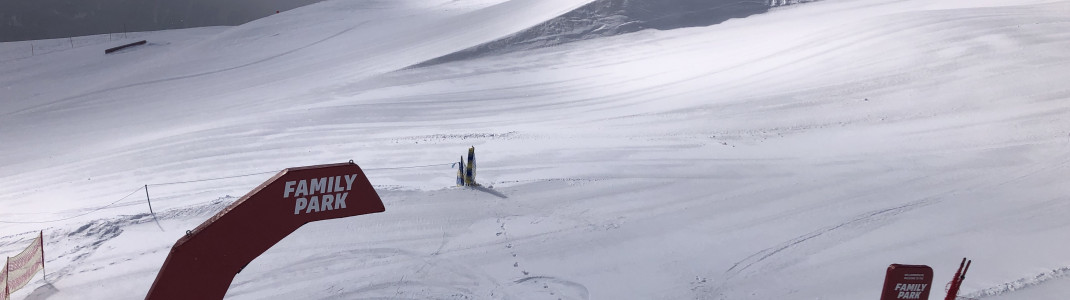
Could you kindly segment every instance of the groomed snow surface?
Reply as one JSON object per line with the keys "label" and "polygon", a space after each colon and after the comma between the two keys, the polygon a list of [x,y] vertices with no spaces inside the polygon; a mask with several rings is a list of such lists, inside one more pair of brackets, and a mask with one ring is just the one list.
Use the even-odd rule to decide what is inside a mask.
{"label": "groomed snow surface", "polygon": [[[936,269],[932,298],[938,300],[962,256],[974,260],[960,295],[975,299],[1067,299],[1070,289],[1070,90],[1070,1],[1012,0],[828,0],[781,7],[707,26],[654,29],[577,40],[549,47],[525,47],[420,67],[413,65],[509,37],[588,4],[579,0],[436,0],[332,1],[311,5],[238,26],[137,33],[110,42],[107,35],[32,42],[43,51],[29,56],[29,42],[0,43],[0,222],[0,255],[13,255],[44,229],[47,283],[39,275],[13,299],[143,299],[175,240],[272,175],[264,174],[211,181],[148,187],[159,224],[147,212],[142,185],[268,172],[290,167],[354,160],[363,167],[388,208],[386,213],[312,223],[289,236],[238,274],[226,297],[235,299],[877,299],[889,263],[926,264]],[[479,161],[478,180],[490,190],[456,188],[452,163],[474,144]],[[149,44],[104,56],[105,48],[142,39]]]}

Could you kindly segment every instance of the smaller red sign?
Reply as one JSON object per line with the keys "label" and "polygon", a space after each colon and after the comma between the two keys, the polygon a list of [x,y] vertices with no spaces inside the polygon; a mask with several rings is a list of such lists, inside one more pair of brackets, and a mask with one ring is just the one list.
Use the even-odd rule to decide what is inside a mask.
{"label": "smaller red sign", "polygon": [[881,300],[928,300],[933,275],[933,271],[929,266],[923,265],[912,265],[892,264],[888,268],[881,298]]}

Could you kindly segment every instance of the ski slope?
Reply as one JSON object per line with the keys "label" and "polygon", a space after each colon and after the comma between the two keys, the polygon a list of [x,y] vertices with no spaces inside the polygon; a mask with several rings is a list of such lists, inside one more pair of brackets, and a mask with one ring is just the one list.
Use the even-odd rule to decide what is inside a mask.
{"label": "ski slope", "polygon": [[[12,255],[44,229],[48,284],[39,275],[13,299],[142,299],[175,240],[282,168],[354,160],[364,168],[386,204],[386,213],[308,224],[254,261],[234,278],[227,299],[873,299],[879,295],[885,269],[890,263],[927,264],[936,270],[931,299],[939,298],[962,256],[974,261],[960,294],[975,299],[1065,299],[1070,263],[1070,184],[1070,75],[1070,0],[829,0],[786,6],[712,25],[599,36],[541,48],[523,47],[420,67],[414,65],[504,39],[589,4],[580,0],[349,1],[329,0],[237,26],[136,33],[119,42],[106,36],[80,37],[74,48],[60,40],[38,41],[45,53],[29,57],[27,41],[0,44],[0,255]],[[478,178],[488,190],[455,188],[453,162],[474,144],[479,160]],[[262,173],[215,181],[149,186],[157,223],[147,211],[142,185]],[[107,55],[103,49],[142,39],[150,44]]]}

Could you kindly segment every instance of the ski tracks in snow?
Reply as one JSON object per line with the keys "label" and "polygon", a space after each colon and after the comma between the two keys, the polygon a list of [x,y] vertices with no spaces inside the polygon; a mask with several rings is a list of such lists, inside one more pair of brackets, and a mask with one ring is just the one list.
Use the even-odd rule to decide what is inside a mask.
{"label": "ski tracks in snow", "polygon": [[531,276],[515,280],[512,288],[521,294],[526,295],[544,295],[550,299],[567,300],[580,299],[585,300],[590,299],[590,293],[586,286],[578,283],[551,276]]}
{"label": "ski tracks in snow", "polygon": [[[457,261],[436,255],[427,255],[399,248],[369,248],[345,251],[324,253],[271,269],[257,272],[258,276],[237,282],[228,295],[246,298],[262,298],[263,282],[276,282],[280,280],[288,280],[296,273],[304,277],[325,276],[339,278],[325,288],[326,295],[312,297],[321,297],[335,299],[375,298],[390,299],[483,299],[484,295],[494,295],[500,284],[484,272]],[[387,278],[370,270],[382,270],[385,269],[410,269],[414,271],[398,272],[404,274],[401,278]],[[300,286],[289,291],[290,294],[302,294]],[[353,281],[362,283],[353,286]]]}
{"label": "ski tracks in snow", "polygon": [[522,277],[513,281],[508,287],[509,294],[532,295],[539,295],[547,299],[568,300],[590,300],[590,292],[587,287],[580,283],[553,276],[539,275],[533,275],[520,264],[522,257],[519,257],[518,252],[508,232],[508,223],[509,217],[497,217],[496,222],[499,226],[495,235],[504,239],[506,248],[510,255],[514,259],[511,267],[517,270]]}
{"label": "ski tracks in snow", "polygon": [[757,252],[733,264],[729,269],[724,272],[726,280],[733,278],[754,265],[759,263],[779,253],[809,240],[819,237],[835,230],[849,226],[862,225],[870,223],[882,218],[888,218],[928,204],[933,202],[934,198],[927,198],[899,206],[867,212],[857,216],[845,222],[819,229],[805,234]]}
{"label": "ski tracks in snow", "polygon": [[[1011,173],[1004,176],[994,175],[969,186],[954,188],[918,200],[895,206],[871,211],[859,214],[849,220],[815,230],[756,252],[737,262],[723,272],[723,279],[718,287],[713,289],[711,294],[717,294],[725,288],[731,280],[739,276],[748,270],[778,254],[791,250],[806,242],[824,236],[840,229],[849,228],[871,227],[878,222],[926,206],[941,202],[948,195],[966,191],[970,191],[987,186],[1000,186],[1034,176],[1038,176],[1045,172],[1064,167],[1070,162],[1070,157],[1054,164],[1034,164]],[[994,287],[972,293],[971,297],[977,298],[998,295],[1037,285],[1056,278],[1070,277],[1070,266],[1046,272],[1033,277],[1023,278]],[[1056,156],[1065,156],[1064,152]]]}

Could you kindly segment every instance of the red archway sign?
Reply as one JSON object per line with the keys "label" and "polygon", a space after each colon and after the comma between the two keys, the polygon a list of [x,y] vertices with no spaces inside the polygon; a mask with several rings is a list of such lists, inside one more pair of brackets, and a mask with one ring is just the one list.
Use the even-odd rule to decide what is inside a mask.
{"label": "red archway sign", "polygon": [[351,163],[324,165],[285,169],[179,239],[173,246],[145,299],[151,300],[174,299],[222,299],[235,275],[254,259],[301,226],[310,222],[361,215],[386,211],[383,203],[358,165]]}

